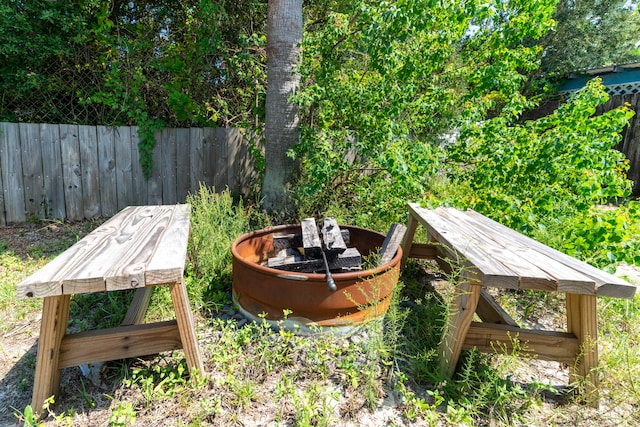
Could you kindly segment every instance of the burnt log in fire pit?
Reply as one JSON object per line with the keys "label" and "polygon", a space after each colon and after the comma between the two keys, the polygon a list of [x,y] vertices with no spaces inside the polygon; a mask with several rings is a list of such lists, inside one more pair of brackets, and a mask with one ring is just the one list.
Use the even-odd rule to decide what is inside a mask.
{"label": "burnt log in fire pit", "polygon": [[330,218],[325,219],[320,234],[314,218],[305,218],[301,224],[302,234],[274,235],[274,248],[282,248],[275,257],[270,257],[267,262],[267,267],[283,270],[310,273],[334,273],[357,271],[362,269],[362,256],[356,247],[348,247],[345,241],[350,241],[349,230],[341,230],[335,220]]}
{"label": "burnt log in fire pit", "polygon": [[[402,253],[396,242],[392,243],[392,256],[382,254],[390,238],[371,230],[352,226],[339,226],[341,237],[330,237],[337,241],[337,250],[332,243],[313,243],[317,249],[308,251],[303,230],[303,225],[297,224],[271,227],[242,235],[232,244],[233,266],[233,298],[245,316],[256,319],[263,317],[268,321],[277,322],[285,318],[284,310],[290,311],[285,321],[305,327],[316,324],[320,327],[352,327],[384,315],[388,309],[392,293],[398,280]],[[289,271],[278,268],[276,258],[286,258],[287,251],[300,262],[315,263],[310,273],[295,266]],[[385,259],[380,265],[338,267],[346,258],[371,259]],[[335,292],[329,286],[322,256],[323,247],[335,286]],[[300,255],[298,247],[302,247],[307,256]],[[342,248],[341,238],[348,247]]]}

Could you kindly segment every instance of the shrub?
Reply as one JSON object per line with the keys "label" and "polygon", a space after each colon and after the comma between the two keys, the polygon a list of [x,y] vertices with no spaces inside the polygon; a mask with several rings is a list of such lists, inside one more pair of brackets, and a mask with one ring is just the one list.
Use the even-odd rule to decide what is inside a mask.
{"label": "shrub", "polygon": [[195,281],[200,298],[196,294],[192,301],[197,301],[202,298],[214,302],[227,302],[227,296],[231,281],[231,263],[232,257],[230,249],[232,243],[240,235],[249,231],[253,225],[260,226],[266,223],[266,218],[261,216],[251,207],[245,206],[242,200],[234,201],[228,189],[219,194],[214,189],[201,185],[197,194],[190,194],[187,198],[187,202],[192,208],[191,217],[192,231],[190,237],[188,252],[188,271],[191,281]]}
{"label": "shrub", "polygon": [[594,205],[630,196],[631,184],[625,177],[628,164],[623,154],[612,148],[621,139],[620,132],[634,113],[625,106],[594,117],[596,107],[608,99],[601,82],[594,79],[587,86],[550,115],[537,120],[517,124],[502,116],[469,127],[462,132],[460,140],[449,149],[449,172],[454,182],[462,182],[470,187],[471,192],[466,199],[466,204],[508,226],[529,233],[550,219],[572,218],[583,215]]}

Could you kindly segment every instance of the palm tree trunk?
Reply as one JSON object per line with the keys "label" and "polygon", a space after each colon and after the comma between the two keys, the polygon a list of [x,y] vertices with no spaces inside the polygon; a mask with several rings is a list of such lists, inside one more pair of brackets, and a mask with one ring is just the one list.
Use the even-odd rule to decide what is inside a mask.
{"label": "palm tree trunk", "polygon": [[302,0],[269,0],[268,5],[267,36],[267,87],[265,127],[265,151],[266,169],[262,187],[263,207],[267,212],[277,212],[290,214],[294,211],[289,187],[297,171],[297,163],[287,156],[287,151],[299,142],[299,109],[288,100],[299,87],[300,77],[295,68],[300,58],[302,35]]}

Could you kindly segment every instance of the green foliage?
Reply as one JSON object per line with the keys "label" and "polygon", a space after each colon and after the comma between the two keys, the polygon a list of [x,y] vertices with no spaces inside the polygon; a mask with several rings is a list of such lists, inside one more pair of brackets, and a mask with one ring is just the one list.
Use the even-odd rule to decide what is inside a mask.
{"label": "green foliage", "polygon": [[214,190],[201,185],[197,194],[189,194],[186,202],[191,205],[191,221],[192,227],[188,249],[188,273],[190,278],[187,283],[190,294],[196,302],[206,300],[214,304],[222,304],[227,303],[227,295],[230,288],[231,278],[231,245],[236,238],[256,227],[261,228],[266,222],[266,218],[260,215],[250,206],[245,207],[242,201],[234,201],[228,189],[219,194]]}
{"label": "green foliage", "polygon": [[109,426],[117,427],[136,426],[136,413],[133,406],[133,403],[129,402],[118,402],[117,406],[111,410],[111,414],[109,418]]}
{"label": "green foliage", "polygon": [[[265,59],[255,55],[265,40],[252,32],[252,26],[261,29],[263,6],[251,0],[241,5],[231,4],[224,6],[219,3],[193,0],[176,7],[159,6],[143,7],[137,3],[121,3],[104,18],[103,27],[96,34],[103,38],[103,45],[111,47],[104,51],[101,61],[111,65],[105,70],[107,78],[114,79],[107,89],[112,89],[125,82],[131,83],[123,87],[123,98],[129,101],[143,101],[147,107],[144,112],[162,117],[169,122],[204,123],[212,121],[224,126],[230,115],[241,114],[230,120],[252,120],[256,95],[263,89],[262,83],[265,77],[259,64]],[[108,98],[113,91],[109,90],[96,94]],[[124,59],[122,50],[114,46],[124,46],[126,55]],[[231,87],[238,93],[231,97]],[[166,97],[166,104],[162,103],[160,96]]]}
{"label": "green foliage", "polygon": [[16,284],[23,280],[26,274],[34,272],[46,262],[46,259],[30,260],[24,261],[10,252],[5,252],[0,253],[0,314],[0,334],[4,334],[18,322],[24,321],[33,310],[41,308],[42,303],[39,299],[31,298],[30,299],[18,300],[16,292]]}
{"label": "green foliage", "polygon": [[303,172],[297,195],[305,209],[320,213],[325,206],[353,204],[369,209],[372,217],[382,216],[386,219],[397,217],[406,200],[420,198],[431,189],[444,155],[441,145],[449,140],[454,129],[465,123],[478,121],[490,115],[519,111],[531,103],[517,94],[528,73],[537,66],[538,47],[525,45],[524,41],[539,38],[552,25],[553,1],[530,2],[524,1],[467,2],[439,3],[418,0],[397,3],[360,1],[350,3],[327,14],[326,24],[305,34],[301,72],[305,85],[296,98],[305,116],[302,128],[302,141],[296,153],[302,160]]}
{"label": "green foliage", "polygon": [[603,372],[608,372],[603,378],[601,389],[609,389],[606,393],[607,397],[614,401],[627,400],[640,401],[640,356],[639,345],[637,337],[640,332],[640,296],[638,293],[633,300],[610,298],[604,298],[598,308],[599,317],[608,320],[599,326],[600,337],[608,337],[609,342],[604,345],[606,352],[601,352],[599,362]]}
{"label": "green foliage", "polygon": [[[258,5],[254,1],[246,16],[233,15],[237,20],[228,19],[227,10],[205,2],[181,3],[179,9],[136,2],[117,2],[114,8],[110,2],[94,0],[89,2],[15,2],[1,5],[0,32],[6,41],[0,49],[0,85],[3,95],[0,101],[0,114],[3,120],[61,122],[110,125],[132,124],[140,126],[140,160],[146,177],[151,173],[151,155],[155,142],[153,134],[166,123],[199,124],[229,120],[230,116],[239,121],[251,119],[263,87],[264,75],[259,65],[265,58],[249,53],[249,48],[259,46],[244,42],[236,49],[238,32],[229,31],[229,26],[251,26]],[[245,85],[248,89],[232,92],[227,84]],[[230,57],[229,66],[220,67],[223,57]],[[250,36],[251,42],[260,43],[261,38]],[[217,89],[213,100],[210,95],[211,88]],[[223,22],[227,25],[209,25],[214,21]],[[228,97],[229,93],[245,94]],[[245,113],[237,114],[238,109],[244,109]]]}
{"label": "green foliage", "polygon": [[118,292],[89,293],[78,295],[71,300],[70,307],[70,325],[79,330],[89,330],[98,327],[116,327],[122,322],[135,291],[129,289],[128,291]]}
{"label": "green foliage", "polygon": [[4,1],[0,7],[0,86],[0,119],[7,121],[70,123],[93,125],[139,125],[141,163],[146,177],[151,173],[151,155],[155,142],[152,134],[163,126],[256,126],[263,116],[266,81],[264,45],[265,41],[266,3],[255,0],[236,2],[215,2],[196,0],[168,3],[143,0],[130,2],[99,0],[49,1]]}
{"label": "green foliage", "polygon": [[[480,8],[475,20],[454,19],[461,10],[430,11],[448,25],[448,38],[457,35],[459,41],[450,45],[436,37],[428,25],[417,30],[402,22],[422,22],[410,4],[394,7],[386,6],[358,9],[358,14],[332,14],[333,24],[307,38],[309,58],[303,67],[310,85],[298,98],[309,114],[300,148],[305,172],[298,189],[299,209],[307,214],[330,214],[355,224],[385,231],[391,221],[404,221],[407,200],[417,200],[436,205],[444,203],[473,208],[506,225],[532,235],[546,243],[602,266],[621,260],[636,261],[636,230],[627,226],[637,220],[636,210],[621,208],[609,214],[590,210],[594,204],[615,202],[629,196],[630,182],[624,177],[628,166],[621,152],[612,150],[633,113],[626,106],[595,117],[595,108],[608,100],[603,88],[596,80],[549,116],[533,121],[519,122],[519,114],[534,103],[518,93],[527,72],[535,69],[537,49],[524,40],[539,38],[549,26],[550,9],[522,8],[515,11]],[[407,49],[413,39],[427,41],[429,52]],[[384,14],[392,14],[399,22],[378,24]],[[421,106],[430,105],[431,110],[416,110],[418,99]],[[473,56],[473,64],[460,59]],[[526,29],[531,20],[540,24]],[[353,28],[367,28],[353,35]],[[372,30],[376,36],[365,37]]]}
{"label": "green foliage", "polygon": [[[510,377],[529,362],[521,357],[528,351],[526,344],[513,337],[511,352],[501,356],[481,354],[474,351],[464,352],[456,374],[451,378],[444,377],[439,368],[438,349],[446,320],[448,302],[451,298],[456,281],[455,274],[446,278],[450,283],[436,291],[425,286],[424,282],[437,279],[424,263],[414,261],[409,263],[402,276],[405,283],[405,303],[401,304],[409,311],[403,330],[403,340],[398,359],[400,370],[394,372],[396,376],[396,389],[402,393],[404,401],[403,411],[408,420],[423,419],[433,424],[442,420],[448,425],[476,425],[489,418],[498,425],[512,425],[521,420],[521,416],[531,407],[535,408],[543,392],[557,393],[552,386],[533,379],[525,386]],[[414,380],[427,389],[420,395],[416,394]]]}
{"label": "green foliage", "polygon": [[625,175],[628,165],[623,154],[612,149],[621,138],[620,132],[634,113],[625,106],[594,117],[595,108],[607,99],[604,88],[596,79],[585,88],[547,117],[523,123],[514,123],[503,116],[475,124],[463,130],[458,141],[450,147],[448,161],[454,165],[449,169],[454,183],[463,182],[470,186],[471,194],[457,204],[471,207],[510,227],[526,232],[536,229],[550,219],[559,219],[583,213],[596,203],[602,203],[629,196],[631,187]]}
{"label": "green foliage", "polygon": [[[608,99],[603,88],[596,80],[547,117],[522,123],[519,115],[537,101],[521,95],[527,76],[537,68],[540,49],[535,44],[553,25],[554,2],[478,2],[441,6],[419,1],[393,3],[356,2],[327,12],[325,25],[306,34],[302,72],[306,86],[296,97],[306,116],[302,131],[302,141],[296,154],[301,157],[304,172],[296,192],[300,211],[307,215],[334,215],[344,221],[386,232],[389,222],[404,221],[407,201],[422,201],[432,205],[445,204],[474,208],[504,224],[599,265],[617,260],[635,261],[635,229],[615,224],[631,224],[637,216],[635,208],[607,214],[628,220],[605,218],[600,212],[590,212],[592,205],[618,201],[629,196],[630,183],[624,176],[628,166],[622,154],[612,149],[633,113],[626,106],[595,117],[595,109]],[[603,224],[597,233],[584,224]]]}
{"label": "green foliage", "polygon": [[557,23],[555,29],[547,34],[543,40],[544,54],[542,58],[541,71],[545,73],[556,73],[561,74],[581,69],[628,62],[639,59],[637,47],[640,40],[638,36],[640,29],[640,16],[637,9],[637,2],[622,0],[559,0],[554,18]]}
{"label": "green foliage", "polygon": [[[73,58],[75,49],[84,42],[88,24],[85,12],[93,8],[99,1],[82,2],[83,6],[79,7],[78,2],[52,2],[44,0],[36,0],[28,2],[12,1],[4,1],[0,6],[0,39],[3,41],[0,48],[0,91],[3,95],[1,100],[6,102],[13,97],[30,96],[34,93],[41,94],[47,91],[57,91],[56,86],[66,84],[61,80],[56,78],[50,79],[47,73],[51,63],[64,62]],[[1,115],[12,114],[20,114],[20,112],[8,112],[3,110]]]}
{"label": "green foliage", "polygon": [[294,394],[293,403],[295,409],[295,413],[293,421],[295,426],[302,427],[328,427],[335,424],[336,420],[331,417],[336,405],[336,392],[332,393],[322,386],[318,384],[313,384],[307,389],[302,391],[298,394]]}
{"label": "green foliage", "polygon": [[188,371],[184,359],[178,360],[177,363],[166,363],[163,359],[152,361],[148,366],[141,368],[134,369],[130,379],[123,379],[123,385],[127,387],[134,387],[138,388],[144,397],[146,406],[150,406],[154,402],[169,398],[184,391],[189,385],[188,378]]}
{"label": "green foliage", "polygon": [[592,208],[585,213],[575,218],[571,227],[563,234],[562,251],[599,267],[610,267],[614,269],[615,265],[624,262],[633,265],[640,265],[640,205],[636,200],[618,207]]}
{"label": "green foliage", "polygon": [[438,390],[429,390],[428,395],[434,399],[432,403],[418,396],[406,385],[408,378],[402,371],[397,374],[397,381],[396,390],[403,396],[403,415],[409,422],[414,422],[418,419],[425,419],[430,425],[434,425],[440,417],[437,411],[437,407],[442,404],[445,400],[440,394]]}
{"label": "green foliage", "polygon": [[44,423],[39,422],[39,418],[34,412],[31,405],[27,405],[21,413],[15,414],[19,421],[22,422],[24,427],[37,427],[44,426]]}

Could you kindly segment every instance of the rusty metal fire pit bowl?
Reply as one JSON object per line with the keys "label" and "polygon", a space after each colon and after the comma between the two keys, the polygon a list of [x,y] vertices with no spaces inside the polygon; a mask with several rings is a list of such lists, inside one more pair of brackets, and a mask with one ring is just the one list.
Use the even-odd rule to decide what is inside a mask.
{"label": "rusty metal fire pit bowl", "polygon": [[[360,271],[332,274],[338,290],[331,292],[328,288],[326,274],[290,272],[266,267],[266,260],[275,255],[273,235],[301,233],[301,225],[282,225],[267,228],[242,235],[232,244],[233,266],[233,300],[248,319],[258,320],[264,318],[273,325],[296,329],[301,333],[309,332],[312,325],[342,333],[369,321],[381,318],[388,309],[392,292],[398,281],[402,252],[400,247],[391,261],[378,267]],[[376,253],[386,237],[371,230],[350,226],[339,226],[350,231],[350,246],[357,248],[365,260],[368,255]],[[285,320],[284,310],[290,311]]]}

